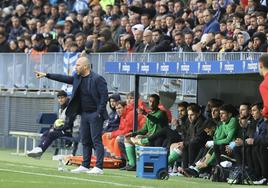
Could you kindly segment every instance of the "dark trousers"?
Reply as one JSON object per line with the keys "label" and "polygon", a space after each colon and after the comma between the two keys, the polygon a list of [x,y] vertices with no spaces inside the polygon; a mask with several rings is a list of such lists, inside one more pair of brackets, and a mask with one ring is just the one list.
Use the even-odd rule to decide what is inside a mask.
{"label": "dark trousers", "polygon": [[95,112],[91,113],[87,112],[83,112],[81,118],[81,139],[83,147],[83,159],[82,166],[83,166],[87,168],[90,166],[92,151],[93,147],[95,149],[97,161],[96,162],[96,167],[102,169],[103,167],[104,152],[104,148],[102,142],[103,118],[97,116],[99,115]]}
{"label": "dark trousers", "polygon": [[191,142],[189,142],[189,144],[184,146],[182,155],[183,167],[184,168],[188,168],[189,166],[194,165],[195,160],[196,162],[196,158],[197,158],[199,153],[202,148],[203,147],[199,144]]}
{"label": "dark trousers", "polygon": [[168,127],[165,127],[153,135],[148,138],[150,145],[164,147],[168,149],[169,150],[171,144],[174,143],[181,141],[181,137],[177,132],[173,130]]}
{"label": "dark trousers", "polygon": [[51,129],[47,131],[42,135],[40,144],[39,145],[40,149],[41,147],[44,153],[45,152],[47,148],[51,145],[53,141],[61,137],[70,137],[72,136],[71,133],[64,132],[60,130]]}
{"label": "dark trousers", "polygon": [[213,146],[216,159],[216,164],[220,164],[221,160],[221,154],[226,154],[225,147],[227,146],[223,144],[222,145],[218,145],[214,144],[214,146]]}
{"label": "dark trousers", "polygon": [[261,174],[261,177],[266,178],[268,179],[268,148],[267,148],[268,146],[258,145],[256,146],[254,146],[255,155],[253,156],[255,157],[254,161],[258,163],[260,165],[260,169],[259,173]]}

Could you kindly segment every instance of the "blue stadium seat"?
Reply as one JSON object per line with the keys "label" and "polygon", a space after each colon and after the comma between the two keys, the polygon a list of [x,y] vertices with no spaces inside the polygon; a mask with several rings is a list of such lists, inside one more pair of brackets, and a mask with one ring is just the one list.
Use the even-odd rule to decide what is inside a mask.
{"label": "blue stadium seat", "polygon": [[58,117],[57,113],[39,113],[37,118],[37,122],[40,126],[40,131],[38,132],[43,133],[49,129],[51,125],[53,125],[55,121]]}

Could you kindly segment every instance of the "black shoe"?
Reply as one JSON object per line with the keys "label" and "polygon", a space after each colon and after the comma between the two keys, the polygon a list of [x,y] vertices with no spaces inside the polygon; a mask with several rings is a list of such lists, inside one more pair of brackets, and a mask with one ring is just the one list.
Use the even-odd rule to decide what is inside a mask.
{"label": "black shoe", "polygon": [[184,171],[186,172],[188,177],[199,177],[199,173],[195,170],[191,168],[186,168]]}
{"label": "black shoe", "polygon": [[132,167],[128,164],[127,164],[122,167],[118,169],[122,170],[127,170],[125,169]]}
{"label": "black shoe", "polygon": [[128,166],[124,166],[124,167],[118,169],[121,170],[126,170],[126,167]]}
{"label": "black shoe", "polygon": [[136,166],[126,166],[126,170],[129,171],[136,171]]}

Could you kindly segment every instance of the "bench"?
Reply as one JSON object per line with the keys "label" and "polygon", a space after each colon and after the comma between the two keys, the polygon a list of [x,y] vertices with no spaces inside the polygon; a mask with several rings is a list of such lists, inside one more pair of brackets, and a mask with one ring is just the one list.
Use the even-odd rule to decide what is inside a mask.
{"label": "bench", "polygon": [[[26,155],[27,149],[27,145],[28,139],[32,139],[32,150],[36,145],[36,139],[40,138],[42,135],[43,134],[32,132],[16,131],[10,131],[9,134],[10,135],[14,137],[16,137],[16,153],[12,153],[12,154],[17,155],[22,155],[22,156]],[[20,153],[20,142],[21,138],[24,138],[24,146],[23,151],[24,152]]]}

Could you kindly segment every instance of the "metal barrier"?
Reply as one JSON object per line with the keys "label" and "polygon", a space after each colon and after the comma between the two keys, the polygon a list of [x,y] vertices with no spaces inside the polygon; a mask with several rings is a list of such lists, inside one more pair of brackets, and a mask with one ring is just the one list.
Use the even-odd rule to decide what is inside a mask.
{"label": "metal barrier", "polygon": [[[12,89],[16,88],[25,89],[34,89],[38,90],[45,89],[58,90],[64,85],[58,82],[50,81],[46,79],[35,79],[34,70],[56,73],[64,73],[64,66],[69,66],[70,61],[65,59],[65,65],[63,60],[66,53],[51,53],[42,55],[32,56],[28,54],[16,53],[18,54],[0,54],[0,88],[5,89]],[[93,65],[93,70],[98,73],[104,76],[108,83],[109,91],[115,90],[123,93],[128,92],[134,89],[134,80],[133,76],[125,75],[118,75],[106,74],[104,71],[104,62],[111,61],[130,62],[134,61],[139,62],[174,62],[192,61],[201,62],[208,61],[245,60],[257,60],[261,54],[259,53],[214,53],[175,53],[171,52],[169,53],[155,53],[147,54],[112,53],[90,54],[89,57]],[[152,91],[165,90],[176,90],[179,95],[196,95],[196,90],[197,86],[195,80],[187,80],[183,79],[177,80],[166,78],[150,78],[144,77],[141,81],[140,91],[144,94],[152,93]]]}

